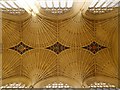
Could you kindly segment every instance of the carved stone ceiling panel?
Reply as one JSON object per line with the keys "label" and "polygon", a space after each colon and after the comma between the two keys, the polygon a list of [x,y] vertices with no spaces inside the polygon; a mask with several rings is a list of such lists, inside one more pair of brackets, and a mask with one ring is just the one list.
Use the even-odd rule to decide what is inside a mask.
{"label": "carved stone ceiling panel", "polygon": [[[85,18],[80,13],[75,16],[71,18],[63,20],[51,20],[44,18],[40,16],[32,17],[28,19],[23,22],[18,22],[7,20],[3,20],[3,64],[3,78],[7,78],[17,76],[25,77],[30,78],[33,84],[37,83],[39,81],[50,77],[59,76],[63,76],[74,79],[80,83],[84,82],[85,79],[89,77],[102,75],[114,78],[118,76],[114,73],[117,72],[117,71],[115,59],[114,55],[112,52],[113,48],[116,48],[112,46],[113,38],[113,34],[116,30],[117,25],[115,24],[117,21],[116,17],[102,21],[95,21],[89,20]],[[107,69],[111,68],[111,70],[110,71]],[[116,38],[115,35],[114,38]]]}

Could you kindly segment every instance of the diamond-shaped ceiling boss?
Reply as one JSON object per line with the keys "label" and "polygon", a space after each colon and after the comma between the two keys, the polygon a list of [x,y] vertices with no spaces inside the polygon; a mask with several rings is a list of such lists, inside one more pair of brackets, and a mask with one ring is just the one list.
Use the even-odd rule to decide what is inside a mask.
{"label": "diamond-shaped ceiling boss", "polygon": [[57,55],[58,54],[64,50],[68,49],[70,48],[62,45],[58,42],[56,43],[55,44],[51,46],[46,48],[47,49],[54,51]]}
{"label": "diamond-shaped ceiling boss", "polygon": [[107,48],[105,47],[100,45],[95,42],[92,42],[91,44],[84,47],[83,48],[88,50],[95,54],[96,53],[102,49]]}
{"label": "diamond-shaped ceiling boss", "polygon": [[33,49],[33,48],[26,45],[22,42],[19,43],[19,44],[15,46],[10,48],[11,49],[16,51],[21,54],[22,54],[29,50]]}

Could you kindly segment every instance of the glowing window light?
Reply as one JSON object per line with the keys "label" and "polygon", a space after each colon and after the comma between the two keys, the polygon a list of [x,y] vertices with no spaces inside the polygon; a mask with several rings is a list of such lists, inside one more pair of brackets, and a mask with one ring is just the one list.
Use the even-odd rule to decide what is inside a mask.
{"label": "glowing window light", "polygon": [[13,1],[5,1],[13,7],[13,8],[17,8],[17,7],[14,3]]}
{"label": "glowing window light", "polygon": [[114,5],[114,3],[112,3],[107,7],[113,7]]}
{"label": "glowing window light", "polygon": [[[73,4],[73,0],[39,0],[40,6],[43,8],[48,8],[46,7],[50,8],[71,8]],[[46,6],[46,5],[47,5],[48,6]],[[66,7],[66,5],[67,5],[67,6]]]}
{"label": "glowing window light", "polygon": [[100,8],[101,6],[104,7],[115,7],[113,6],[118,7],[118,5],[117,5],[119,1],[120,0],[93,0],[89,7],[90,8],[91,8],[95,6],[96,8]]}
{"label": "glowing window light", "polygon": [[89,7],[94,7],[96,3],[98,3],[99,0],[93,0]]}
{"label": "glowing window light", "polygon": [[108,4],[110,4],[114,1],[112,0],[107,0],[106,3],[101,7],[106,7],[110,5]]}
{"label": "glowing window light", "polygon": [[73,4],[73,0],[38,0],[40,4],[41,8],[45,9],[46,11],[51,13],[54,14],[60,14],[64,13],[68,11],[72,8]]}
{"label": "glowing window light", "polygon": [[72,88],[72,86],[70,86],[67,84],[63,84],[62,82],[58,83],[54,82],[54,83],[46,85],[45,88]]}
{"label": "glowing window light", "polygon": [[67,0],[67,6],[68,8],[72,7],[73,3],[73,0]]}
{"label": "glowing window light", "polygon": [[52,8],[53,7],[52,0],[46,0],[46,3],[48,8]]}
{"label": "glowing window light", "polygon": [[100,7],[102,4],[106,2],[106,0],[100,0],[96,6],[96,7]]}
{"label": "glowing window light", "polygon": [[4,1],[0,1],[0,3],[6,7],[7,8],[12,8]]}
{"label": "glowing window light", "polygon": [[32,13],[29,11],[31,11],[30,7],[28,5],[25,1],[26,0],[17,0],[16,3],[20,6],[24,8],[28,13]]}
{"label": "glowing window light", "polygon": [[62,8],[66,7],[66,1],[64,0],[60,0],[60,7]]}
{"label": "glowing window light", "polygon": [[5,8],[1,5],[0,3],[0,8]]}
{"label": "glowing window light", "polygon": [[58,8],[59,6],[59,0],[53,0],[53,4],[55,8]]}
{"label": "glowing window light", "polygon": [[43,8],[46,8],[46,4],[45,0],[41,0],[40,2],[40,6]]}
{"label": "glowing window light", "polygon": [[108,7],[119,7],[119,1],[118,0],[114,0],[113,3]]}
{"label": "glowing window light", "polygon": [[30,0],[25,0],[26,2],[29,6],[35,13],[39,13],[39,11],[36,5],[35,6],[36,1],[34,0],[28,1]]}
{"label": "glowing window light", "polygon": [[98,87],[103,88],[115,88],[115,85],[112,85],[108,83],[102,82],[94,82],[94,83],[89,86],[89,87],[94,88],[100,88]]}
{"label": "glowing window light", "polygon": [[21,5],[16,1],[18,0],[14,1],[15,5],[19,8],[23,8],[22,5]]}
{"label": "glowing window light", "polygon": [[24,84],[18,83],[10,83],[5,85],[4,85],[0,87],[1,88],[30,88]]}
{"label": "glowing window light", "polygon": [[119,6],[118,2],[117,5],[116,3],[114,7],[119,7]]}
{"label": "glowing window light", "polygon": [[[118,4],[116,3],[118,0],[98,0],[95,2],[95,0],[93,0],[93,2],[92,3],[94,3],[94,4],[92,4],[89,6],[89,11],[92,12],[93,14],[103,14],[112,11],[114,9],[113,7],[117,7],[117,5],[116,4]],[[115,3],[116,3],[116,4]]]}
{"label": "glowing window light", "polygon": [[[18,6],[22,7],[23,8],[29,13],[35,13],[35,14],[38,13],[39,13],[39,9],[36,4],[38,4],[37,0],[30,0],[32,1],[26,0],[17,0],[17,2],[16,2]],[[33,14],[32,14],[32,15],[33,15]]]}

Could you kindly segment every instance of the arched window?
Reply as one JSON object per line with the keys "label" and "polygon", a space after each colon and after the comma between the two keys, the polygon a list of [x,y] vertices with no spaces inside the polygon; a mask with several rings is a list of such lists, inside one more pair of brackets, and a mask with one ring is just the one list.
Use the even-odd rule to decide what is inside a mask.
{"label": "arched window", "polygon": [[59,82],[60,83],[54,82],[53,83],[46,85],[45,88],[71,88],[73,87],[65,83]]}
{"label": "arched window", "polygon": [[99,82],[95,82],[88,87],[93,88],[115,88],[115,85],[109,84],[111,83]]}
{"label": "arched window", "polygon": [[41,8],[45,9],[48,13],[49,12],[56,14],[54,13],[60,13],[58,14],[63,13],[68,11],[72,8],[73,4],[73,0],[39,0],[39,1]]}
{"label": "arched window", "polygon": [[30,88],[24,84],[20,83],[11,83],[1,86],[1,88]]}

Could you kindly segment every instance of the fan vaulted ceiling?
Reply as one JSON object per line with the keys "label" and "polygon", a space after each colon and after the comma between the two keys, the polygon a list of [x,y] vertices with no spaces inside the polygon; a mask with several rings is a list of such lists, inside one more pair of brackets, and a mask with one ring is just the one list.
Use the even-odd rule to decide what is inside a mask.
{"label": "fan vaulted ceiling", "polygon": [[[104,1],[92,3],[84,0],[84,2],[74,2],[72,7],[68,12],[60,14],[55,14],[45,11],[45,9],[41,9],[41,11],[34,16],[26,12],[24,8],[20,8],[25,12],[19,11],[23,14],[15,13],[10,14],[9,11],[5,11],[6,7],[3,9],[2,18],[2,42],[3,47],[2,56],[2,79],[3,85],[16,82],[17,83],[22,83],[28,86],[39,87],[43,87],[51,83],[51,85],[55,82],[67,84],[73,87],[80,87],[84,86],[86,87],[97,82],[104,82],[109,83],[117,87],[119,78],[118,75],[118,16],[118,7],[116,7],[118,2],[117,0],[114,0],[109,3]],[[106,8],[106,6],[110,7],[112,8]]]}

